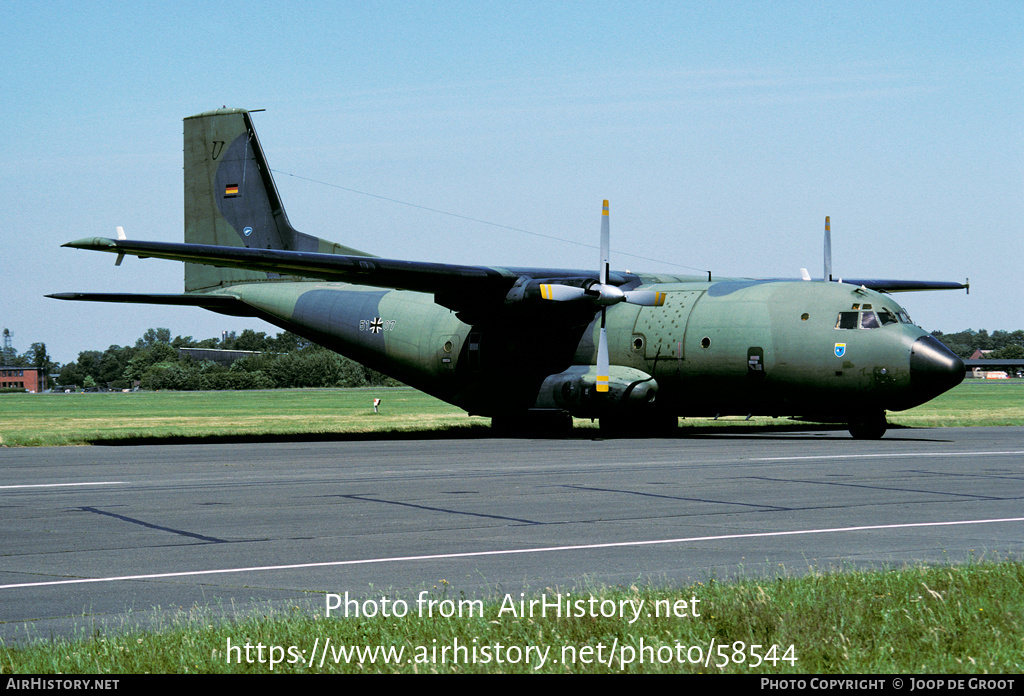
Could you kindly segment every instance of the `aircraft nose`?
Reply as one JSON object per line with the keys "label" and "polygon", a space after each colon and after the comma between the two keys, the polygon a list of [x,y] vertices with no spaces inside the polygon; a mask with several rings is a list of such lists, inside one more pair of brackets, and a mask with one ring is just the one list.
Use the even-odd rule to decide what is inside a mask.
{"label": "aircraft nose", "polygon": [[965,378],[965,366],[963,361],[933,336],[923,336],[915,341],[911,349],[910,364],[911,385],[915,392],[929,400],[959,384]]}

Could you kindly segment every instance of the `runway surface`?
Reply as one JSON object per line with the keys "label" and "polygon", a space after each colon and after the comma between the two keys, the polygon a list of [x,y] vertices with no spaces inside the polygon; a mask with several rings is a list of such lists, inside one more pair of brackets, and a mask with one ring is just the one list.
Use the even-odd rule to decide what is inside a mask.
{"label": "runway surface", "polygon": [[214,616],[295,605],[323,612],[325,592],[378,599],[385,593],[412,601],[422,589],[453,597],[581,589],[639,582],[672,585],[742,574],[801,573],[813,568],[960,562],[972,558],[1020,558],[1024,552],[1024,428],[896,429],[879,441],[854,441],[844,432],[775,432],[645,440],[544,440],[480,439],[0,449],[0,636],[5,642],[157,623],[176,610],[207,607]]}

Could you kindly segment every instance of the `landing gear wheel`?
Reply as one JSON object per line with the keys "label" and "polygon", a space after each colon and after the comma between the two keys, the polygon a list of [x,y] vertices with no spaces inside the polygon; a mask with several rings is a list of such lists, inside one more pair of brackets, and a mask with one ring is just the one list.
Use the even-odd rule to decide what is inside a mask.
{"label": "landing gear wheel", "polygon": [[850,421],[849,426],[849,431],[854,439],[879,439],[885,434],[888,425],[886,420],[884,411],[868,416]]}

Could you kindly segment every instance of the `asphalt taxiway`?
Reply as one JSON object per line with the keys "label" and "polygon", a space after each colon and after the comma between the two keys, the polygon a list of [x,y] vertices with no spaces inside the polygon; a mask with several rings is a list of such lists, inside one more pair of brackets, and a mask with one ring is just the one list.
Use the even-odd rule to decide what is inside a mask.
{"label": "asphalt taxiway", "polygon": [[960,562],[972,558],[1020,558],[1024,552],[1024,427],[892,430],[880,441],[854,441],[844,432],[752,432],[667,439],[549,440],[510,439],[400,440],[0,449],[0,636],[5,642],[162,622],[172,612],[200,608],[216,616],[297,605],[322,612],[326,593],[378,599],[385,594],[413,601],[423,589],[440,596],[570,591],[636,582],[671,585],[743,574],[799,573],[814,568]]}

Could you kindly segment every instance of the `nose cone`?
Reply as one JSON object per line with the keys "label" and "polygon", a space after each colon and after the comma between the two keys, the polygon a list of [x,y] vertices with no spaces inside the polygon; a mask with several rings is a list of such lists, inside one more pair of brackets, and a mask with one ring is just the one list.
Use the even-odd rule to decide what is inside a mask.
{"label": "nose cone", "polygon": [[919,398],[922,403],[956,386],[965,378],[965,366],[962,360],[933,336],[923,336],[915,341],[911,349],[910,364],[911,386],[915,396]]}

